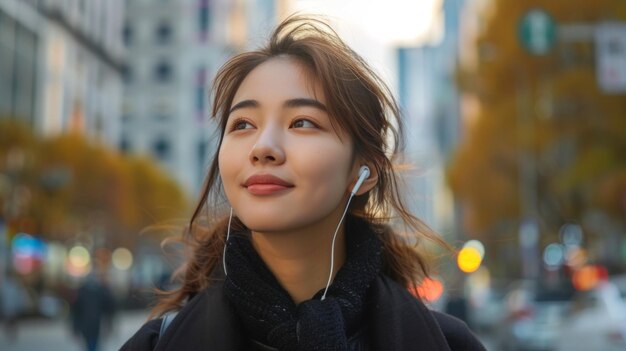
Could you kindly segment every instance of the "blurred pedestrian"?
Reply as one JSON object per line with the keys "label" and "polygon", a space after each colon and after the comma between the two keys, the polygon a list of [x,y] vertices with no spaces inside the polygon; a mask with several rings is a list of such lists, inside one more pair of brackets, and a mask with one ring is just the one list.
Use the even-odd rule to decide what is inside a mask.
{"label": "blurred pedestrian", "polygon": [[90,274],[86,278],[82,285],[78,288],[77,293],[71,307],[71,313],[73,329],[75,335],[82,339],[86,351],[96,351],[99,347],[101,336],[109,333],[112,328],[112,321],[114,316],[115,306],[113,295],[107,283],[103,274]]}
{"label": "blurred pedestrian", "polygon": [[450,315],[455,317],[469,324],[467,317],[467,300],[464,295],[462,291],[451,290],[447,299],[445,307],[445,312]]}
{"label": "blurred pedestrian", "polygon": [[[168,293],[153,312],[160,314],[179,309],[175,318],[165,317],[149,321],[123,346],[122,350],[300,350],[485,350],[464,323],[455,318],[429,309],[407,289],[426,275],[426,261],[412,245],[422,238],[438,239],[425,225],[407,211],[400,197],[393,160],[400,144],[401,123],[397,105],[385,84],[325,23],[311,18],[291,17],[277,27],[266,47],[235,56],[218,71],[214,86],[213,113],[220,127],[219,148],[213,161],[198,205],[191,219],[187,240],[194,252],[185,266],[181,287]],[[217,209],[225,200],[231,209],[220,218],[203,218],[205,205]],[[414,233],[408,238],[390,227],[390,218],[401,220]]]}
{"label": "blurred pedestrian", "polygon": [[0,311],[3,321],[5,333],[10,341],[16,340],[18,333],[18,321],[27,304],[27,293],[25,289],[13,273],[9,272],[0,285]]}

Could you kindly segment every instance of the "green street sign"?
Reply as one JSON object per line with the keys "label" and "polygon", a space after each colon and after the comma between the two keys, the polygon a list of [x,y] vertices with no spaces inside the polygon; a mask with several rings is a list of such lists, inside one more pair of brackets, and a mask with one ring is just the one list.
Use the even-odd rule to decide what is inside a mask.
{"label": "green street sign", "polygon": [[551,16],[546,11],[536,8],[528,11],[523,15],[519,24],[519,38],[524,48],[534,55],[544,55],[548,53],[553,46],[556,39],[556,27],[555,22]]}

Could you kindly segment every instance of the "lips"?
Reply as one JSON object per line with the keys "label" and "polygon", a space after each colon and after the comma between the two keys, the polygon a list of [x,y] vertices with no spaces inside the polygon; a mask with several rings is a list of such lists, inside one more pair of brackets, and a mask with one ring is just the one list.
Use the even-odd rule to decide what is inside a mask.
{"label": "lips", "polygon": [[257,174],[248,178],[243,185],[251,193],[255,195],[267,195],[286,190],[292,188],[294,185],[278,177],[274,176],[270,174]]}

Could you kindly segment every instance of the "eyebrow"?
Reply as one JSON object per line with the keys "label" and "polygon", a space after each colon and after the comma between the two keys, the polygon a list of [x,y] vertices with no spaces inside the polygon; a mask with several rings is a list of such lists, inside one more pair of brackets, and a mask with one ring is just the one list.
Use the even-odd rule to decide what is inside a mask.
{"label": "eyebrow", "polygon": [[259,105],[258,101],[254,100],[244,100],[240,102],[239,102],[230,108],[229,114],[233,113],[235,110],[245,108],[250,108],[250,107],[254,108],[259,107]]}
{"label": "eyebrow", "polygon": [[[286,101],[283,106],[287,108],[306,107],[311,107],[316,108],[322,111],[327,112],[327,108],[324,104],[317,100],[308,98],[294,98]],[[256,108],[260,106],[259,102],[255,100],[244,100],[237,103],[230,109],[229,114],[234,112],[235,110],[245,108]]]}
{"label": "eyebrow", "polygon": [[319,101],[314,99],[306,98],[297,98],[288,100],[284,103],[284,106],[289,108],[302,107],[311,107],[316,108],[325,112],[327,112],[327,109],[325,105]]}

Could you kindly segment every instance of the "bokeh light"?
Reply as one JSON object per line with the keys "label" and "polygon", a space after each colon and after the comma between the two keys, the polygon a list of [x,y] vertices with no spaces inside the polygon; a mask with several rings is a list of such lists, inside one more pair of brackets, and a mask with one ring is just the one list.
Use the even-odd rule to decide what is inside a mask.
{"label": "bokeh light", "polygon": [[121,247],[114,250],[112,256],[112,263],[115,268],[121,270],[128,270],[132,266],[133,262],[133,256],[131,252],[125,248]]}
{"label": "bokeh light", "polygon": [[605,267],[594,265],[587,265],[575,271],[572,277],[572,282],[574,286],[577,290],[585,291],[590,290],[597,286],[600,282],[608,280],[608,273]]}
{"label": "bokeh light", "polygon": [[576,247],[567,251],[566,256],[566,261],[569,266],[575,269],[579,268],[586,264],[588,259],[588,255],[586,250],[581,248],[576,248]]}
{"label": "bokeh light", "polygon": [[481,242],[477,240],[474,239],[467,241],[464,246],[465,247],[470,247],[474,248],[479,252],[481,259],[483,259],[485,254],[485,248],[482,242]]}
{"label": "bokeh light", "polygon": [[84,246],[77,245],[70,249],[66,268],[68,273],[73,276],[78,277],[83,276],[87,274],[91,271],[91,256],[88,250]]}
{"label": "bokeh light", "polygon": [[560,229],[560,233],[562,242],[566,245],[571,246],[579,246],[583,239],[583,232],[581,226],[576,224],[569,223],[563,225]]}
{"label": "bokeh light", "polygon": [[426,301],[431,302],[437,301],[442,295],[444,290],[443,284],[438,279],[430,278],[426,278],[420,283],[412,293]]}
{"label": "bokeh light", "polygon": [[544,250],[543,255],[543,260],[545,265],[549,268],[554,268],[558,267],[563,264],[565,257],[565,253],[564,249],[562,245],[557,243],[552,243],[547,246]]}
{"label": "bokeh light", "polygon": [[466,273],[471,273],[476,271],[481,265],[482,259],[480,252],[474,247],[463,247],[460,251],[457,257],[457,263],[460,270]]}
{"label": "bokeh light", "polygon": [[28,274],[40,266],[46,254],[47,244],[42,240],[34,236],[24,233],[19,233],[12,239],[13,265],[16,271],[21,274]]}

